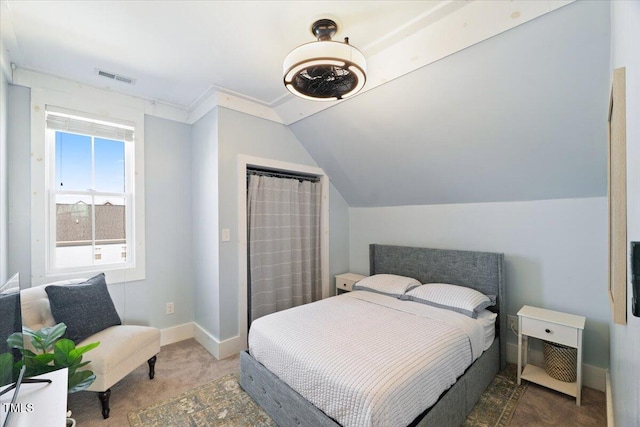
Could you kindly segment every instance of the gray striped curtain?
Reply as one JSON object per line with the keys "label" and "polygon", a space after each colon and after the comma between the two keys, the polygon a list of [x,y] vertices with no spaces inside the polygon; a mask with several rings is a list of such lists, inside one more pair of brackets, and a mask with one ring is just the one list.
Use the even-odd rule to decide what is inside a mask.
{"label": "gray striped curtain", "polygon": [[253,175],[249,175],[248,195],[249,287],[250,321],[271,313],[321,299],[320,221],[321,183],[294,179]]}

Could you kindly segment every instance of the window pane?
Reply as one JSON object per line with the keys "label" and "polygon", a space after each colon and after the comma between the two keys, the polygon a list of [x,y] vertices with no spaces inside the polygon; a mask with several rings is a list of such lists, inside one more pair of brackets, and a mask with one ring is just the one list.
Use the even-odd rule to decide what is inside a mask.
{"label": "window pane", "polygon": [[126,206],[124,197],[95,197],[96,243],[95,264],[109,264],[126,262],[127,257],[126,238]]}
{"label": "window pane", "polygon": [[91,198],[87,196],[82,197],[78,196],[60,195],[56,195],[56,241],[55,268],[65,268],[91,265],[93,249],[92,244],[92,215]]}
{"label": "window pane", "polygon": [[92,224],[91,201],[90,197],[56,195],[56,215],[57,219],[56,228],[56,246],[61,246],[73,244],[78,245],[84,245],[91,244],[92,236]]}
{"label": "window pane", "polygon": [[55,144],[56,152],[56,189],[60,191],[65,190],[85,191],[92,188],[91,155],[91,136],[73,134],[64,132],[56,131],[56,140]]}
{"label": "window pane", "polygon": [[[56,255],[55,268],[68,268],[95,265],[125,263],[128,257],[126,241],[126,199],[122,197],[93,197],[95,205],[91,204],[92,196],[56,195]],[[95,208],[95,232],[92,225]],[[95,241],[92,239],[95,233]]]}
{"label": "window pane", "polygon": [[97,191],[106,192],[125,193],[125,178],[124,141],[113,140],[100,138],[95,138],[94,144],[95,156],[95,186]]}

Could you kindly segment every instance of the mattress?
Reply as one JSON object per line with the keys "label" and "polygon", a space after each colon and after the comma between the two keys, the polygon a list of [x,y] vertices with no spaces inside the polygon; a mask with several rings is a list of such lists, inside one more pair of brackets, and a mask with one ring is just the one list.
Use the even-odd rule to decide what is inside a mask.
{"label": "mattress", "polygon": [[487,331],[485,317],[474,319],[452,311],[365,291],[356,291],[262,317],[252,323],[249,335],[249,351],[254,358],[315,406],[343,426],[406,426],[434,403],[484,350]]}

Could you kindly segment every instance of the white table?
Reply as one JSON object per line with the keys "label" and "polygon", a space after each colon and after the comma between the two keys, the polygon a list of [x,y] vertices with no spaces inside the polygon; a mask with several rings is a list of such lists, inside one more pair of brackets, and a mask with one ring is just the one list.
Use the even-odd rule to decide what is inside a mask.
{"label": "white table", "polygon": [[9,427],[31,427],[35,426],[62,427],[66,426],[67,398],[67,381],[68,369],[64,368],[53,372],[34,377],[38,379],[49,379],[52,383],[25,383],[21,384],[15,405],[10,405],[14,392],[10,391],[0,397],[0,425],[3,425],[8,413],[12,412]]}
{"label": "white table", "polygon": [[[517,383],[521,385],[521,378],[575,397],[577,406],[580,406],[582,382],[582,335],[586,321],[585,317],[533,307],[525,305],[517,314],[519,323],[518,332],[518,369]],[[532,337],[567,346],[577,348],[577,370],[576,381],[571,383],[560,381],[549,376],[544,369],[528,363],[528,337]]]}

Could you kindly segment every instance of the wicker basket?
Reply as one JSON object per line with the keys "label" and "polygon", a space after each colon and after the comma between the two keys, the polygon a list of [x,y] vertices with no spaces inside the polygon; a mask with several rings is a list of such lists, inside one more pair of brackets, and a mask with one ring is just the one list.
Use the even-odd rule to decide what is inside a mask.
{"label": "wicker basket", "polygon": [[543,341],[543,349],[546,373],[553,378],[565,382],[576,382],[577,358],[577,349],[546,341]]}

